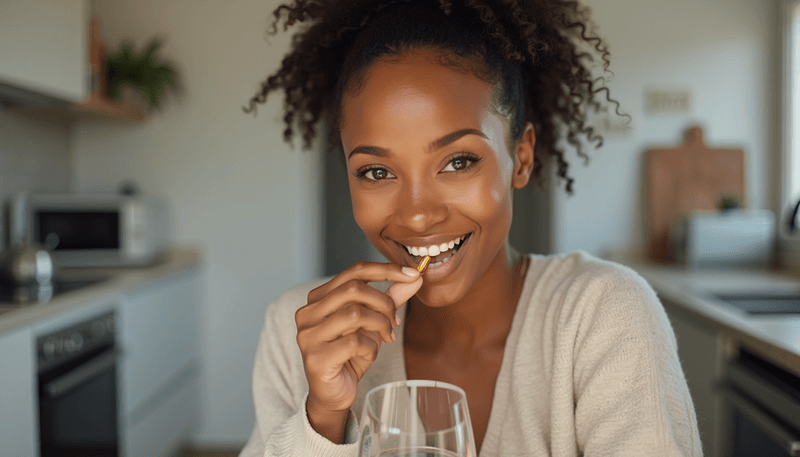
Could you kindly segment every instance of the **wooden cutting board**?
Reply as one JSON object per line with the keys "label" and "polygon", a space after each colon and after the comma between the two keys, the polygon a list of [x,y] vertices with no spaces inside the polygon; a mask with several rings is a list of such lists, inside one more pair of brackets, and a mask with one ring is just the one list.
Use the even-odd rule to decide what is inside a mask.
{"label": "wooden cutting board", "polygon": [[646,180],[647,192],[646,197],[647,253],[649,259],[660,262],[673,260],[666,247],[670,225],[693,210],[717,210],[721,198],[730,197],[744,205],[745,192],[744,169],[744,152],[740,149],[710,148],[703,143],[703,130],[699,127],[692,127],[687,130],[685,142],[674,148],[651,149],[646,152]]}

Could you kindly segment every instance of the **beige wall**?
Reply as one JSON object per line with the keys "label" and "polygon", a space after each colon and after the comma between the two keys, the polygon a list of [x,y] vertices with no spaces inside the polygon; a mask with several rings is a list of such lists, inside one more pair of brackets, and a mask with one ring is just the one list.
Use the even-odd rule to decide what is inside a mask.
{"label": "beige wall", "polygon": [[243,443],[249,436],[254,420],[250,379],[256,344],[266,307],[285,287],[317,276],[321,267],[319,213],[319,153],[292,151],[282,140],[279,114],[282,100],[275,98],[254,117],[242,113],[241,106],[255,92],[261,79],[277,66],[289,40],[284,36],[265,42],[266,19],[278,1],[246,0],[235,1],[163,0],[138,1],[104,0],[95,2],[94,10],[102,19],[105,36],[114,45],[129,37],[141,48],[153,35],[160,34],[166,39],[161,56],[176,63],[186,86],[186,98],[180,103],[172,99],[143,125],[85,123],[74,128],[74,185],[79,191],[114,190],[122,179],[134,179],[144,191],[166,198],[172,208],[172,236],[177,243],[201,244],[207,255],[202,333],[204,373],[204,423],[195,440],[203,444]]}

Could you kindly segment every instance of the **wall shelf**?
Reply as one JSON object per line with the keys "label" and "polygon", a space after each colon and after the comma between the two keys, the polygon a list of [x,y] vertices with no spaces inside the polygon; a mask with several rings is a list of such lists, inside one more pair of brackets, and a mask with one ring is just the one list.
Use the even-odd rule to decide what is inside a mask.
{"label": "wall shelf", "polygon": [[131,103],[117,102],[94,94],[81,104],[68,103],[40,106],[14,105],[10,106],[11,111],[33,116],[55,120],[116,120],[126,122],[142,122],[148,114]]}

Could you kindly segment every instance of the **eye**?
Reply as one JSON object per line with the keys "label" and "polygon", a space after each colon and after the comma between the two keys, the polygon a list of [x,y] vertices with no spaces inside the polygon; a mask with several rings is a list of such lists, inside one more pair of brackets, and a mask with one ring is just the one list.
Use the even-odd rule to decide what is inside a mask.
{"label": "eye", "polygon": [[453,172],[463,171],[467,169],[475,163],[481,159],[474,155],[466,153],[461,153],[451,158],[449,162],[442,171]]}
{"label": "eye", "polygon": [[366,179],[370,181],[379,181],[395,177],[393,174],[384,168],[376,166],[368,166],[358,169],[355,173],[356,178]]}

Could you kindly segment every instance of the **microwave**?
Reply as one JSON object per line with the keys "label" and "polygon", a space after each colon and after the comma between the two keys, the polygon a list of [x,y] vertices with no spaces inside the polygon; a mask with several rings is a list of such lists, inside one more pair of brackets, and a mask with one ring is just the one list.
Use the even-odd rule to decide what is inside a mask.
{"label": "microwave", "polygon": [[12,196],[7,208],[8,224],[8,241],[11,246],[20,245],[25,239],[44,245],[50,250],[54,263],[60,267],[136,266],[144,266],[154,262],[166,247],[168,227],[165,204],[156,198],[139,194],[126,195],[112,193],[19,193]]}

